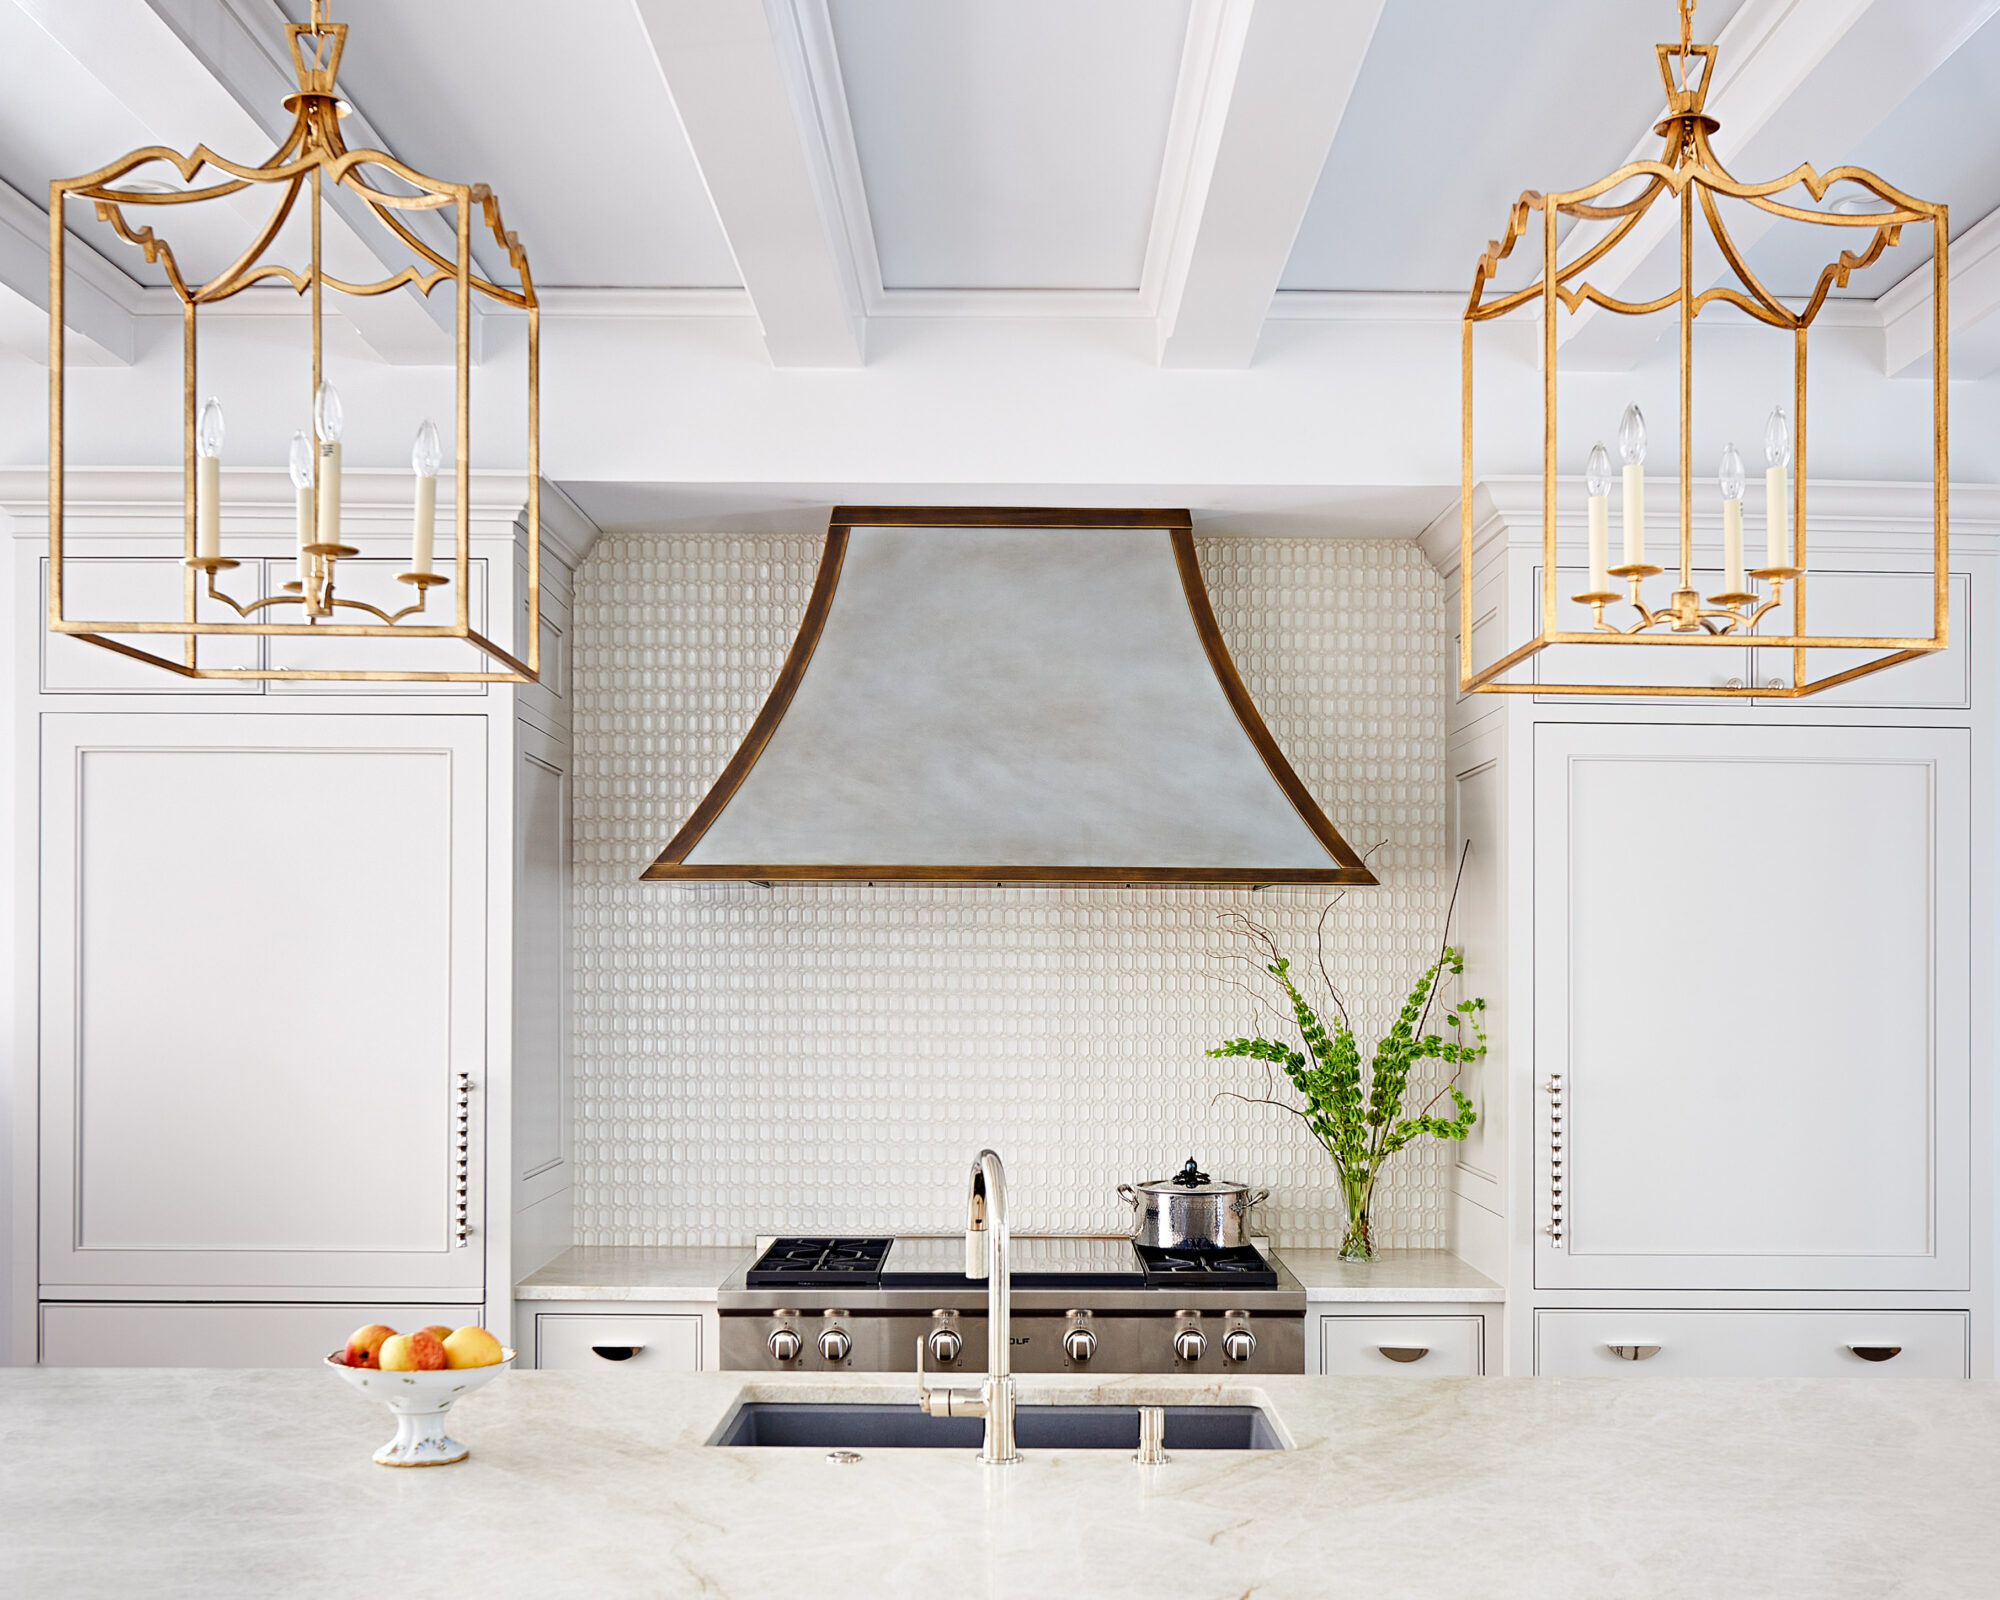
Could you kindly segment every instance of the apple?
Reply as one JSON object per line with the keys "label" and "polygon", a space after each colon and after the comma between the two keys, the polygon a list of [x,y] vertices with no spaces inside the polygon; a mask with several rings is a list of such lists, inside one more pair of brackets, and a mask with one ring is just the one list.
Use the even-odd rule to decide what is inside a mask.
{"label": "apple", "polygon": [[384,1342],[395,1335],[395,1329],[379,1324],[369,1324],[355,1331],[348,1340],[344,1350],[344,1361],[349,1367],[373,1369],[379,1366],[379,1353]]}
{"label": "apple", "polygon": [[429,1330],[420,1330],[408,1335],[395,1335],[384,1341],[378,1353],[381,1371],[417,1371],[440,1370],[446,1367],[446,1355],[443,1343]]}
{"label": "apple", "polygon": [[441,1342],[447,1339],[453,1331],[449,1325],[427,1325],[422,1331],[435,1335]]}
{"label": "apple", "polygon": [[502,1346],[488,1330],[476,1325],[468,1325],[453,1332],[443,1343],[447,1365],[454,1369],[481,1367],[499,1364],[505,1359]]}

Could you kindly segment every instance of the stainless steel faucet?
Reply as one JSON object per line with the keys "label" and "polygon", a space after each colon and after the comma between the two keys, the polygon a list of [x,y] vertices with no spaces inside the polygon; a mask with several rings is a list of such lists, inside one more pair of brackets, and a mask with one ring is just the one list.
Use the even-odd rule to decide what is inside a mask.
{"label": "stainless steel faucet", "polygon": [[928,1387],[924,1369],[925,1337],[917,1336],[917,1371],[920,1410],[932,1416],[982,1416],[986,1422],[981,1460],[990,1465],[1012,1464],[1021,1460],[1015,1441],[1015,1393],[1011,1369],[1011,1317],[1009,1244],[1004,1169],[998,1153],[986,1148],[975,1159],[971,1168],[968,1203],[966,1276],[988,1281],[987,1323],[988,1339],[987,1377],[977,1390]]}

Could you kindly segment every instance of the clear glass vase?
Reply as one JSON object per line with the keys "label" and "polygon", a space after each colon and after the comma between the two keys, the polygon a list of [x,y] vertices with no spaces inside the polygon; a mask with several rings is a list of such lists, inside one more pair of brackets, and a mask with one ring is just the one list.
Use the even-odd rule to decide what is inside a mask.
{"label": "clear glass vase", "polygon": [[1346,1223],[1339,1254],[1342,1260],[1371,1263],[1377,1259],[1370,1212],[1374,1184],[1372,1177],[1356,1177],[1343,1173],[1340,1180],[1346,1211]]}

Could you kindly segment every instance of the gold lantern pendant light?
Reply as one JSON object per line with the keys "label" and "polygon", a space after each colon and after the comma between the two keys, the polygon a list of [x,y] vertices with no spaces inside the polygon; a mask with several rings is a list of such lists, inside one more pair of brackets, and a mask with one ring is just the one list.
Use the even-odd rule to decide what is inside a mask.
{"label": "gold lantern pendant light", "polygon": [[[310,22],[285,27],[299,87],[283,103],[295,120],[276,150],[258,166],[239,165],[203,145],[184,155],[163,146],[142,146],[91,174],[50,184],[50,628],[189,678],[535,682],[539,673],[539,311],[526,255],[487,186],[435,180],[380,150],[348,150],[338,124],[348,112],[334,86],[348,28],[326,20],[322,0],[313,0]],[[91,202],[97,218],[161,269],[181,305],[183,326],[184,577],[178,619],[77,619],[66,612],[64,529],[64,207],[71,198]],[[413,492],[408,568],[396,575],[415,595],[393,611],[339,592],[338,565],[361,551],[341,538],[342,403],[322,368],[324,293],[359,296],[401,293],[407,288],[426,296],[445,289],[455,301],[454,557],[445,573],[433,566],[437,478],[445,459],[439,431],[427,418],[417,430],[411,453]],[[296,498],[295,564],[276,592],[242,600],[223,589],[221,576],[246,565],[221,551],[223,408],[213,396],[197,407],[200,313],[259,285],[288,287],[308,303],[311,370],[296,380],[313,423],[293,436],[288,467]],[[474,298],[527,315],[526,659],[519,658],[473,627],[470,605],[470,327]],[[201,661],[204,637],[305,636],[363,639],[457,639],[484,654],[482,669],[220,667]],[[271,193],[271,209],[236,258],[207,281],[190,281],[168,236],[173,209]],[[348,282],[324,270],[321,210],[330,187],[345,191],[409,253],[411,263],[374,282]],[[504,285],[478,270],[470,248],[475,221],[487,229],[518,281]],[[280,233],[303,200],[309,244],[303,266],[273,259]],[[422,213],[439,212],[454,236],[449,248],[427,239]],[[156,163],[173,167],[182,188],[126,177]],[[430,589],[453,589],[450,619],[426,611]],[[182,641],[172,656],[130,641],[155,635]],[[203,599],[225,606],[236,620],[214,620]],[[135,224],[126,214],[131,207],[159,222]]]}
{"label": "gold lantern pendant light", "polygon": [[[1722,166],[1709,141],[1720,125],[1705,109],[1718,47],[1692,43],[1693,0],[1680,0],[1680,42],[1655,46],[1668,103],[1661,158],[1631,163],[1577,190],[1522,193],[1502,234],[1479,259],[1462,323],[1461,689],[1508,693],[1797,698],[1945,647],[1948,641],[1947,206],[1909,197],[1866,169],[1844,165],[1821,174],[1808,163],[1769,181],[1741,183]],[[1808,529],[1806,415],[1808,337],[1831,292],[1899,246],[1904,227],[1928,227],[1932,241],[1933,617],[1930,636],[1816,635],[1807,624]],[[1645,495],[1646,428],[1638,406],[1627,406],[1617,434],[1622,463],[1620,560],[1610,552],[1611,459],[1601,442],[1588,454],[1583,487],[1589,575],[1570,603],[1589,608],[1589,625],[1563,625],[1557,532],[1564,492],[1557,473],[1558,320],[1590,307],[1615,317],[1676,316],[1679,336],[1679,501],[1677,571],[1648,561]],[[1474,330],[1514,312],[1539,316],[1543,383],[1543,536],[1537,636],[1481,666],[1474,663]],[[1704,595],[1696,581],[1693,533],[1694,327],[1704,309],[1725,307],[1792,336],[1790,417],[1779,400],[1764,422],[1765,508],[1761,564],[1746,566],[1745,465],[1733,443],[1724,449],[1716,475],[1722,521],[1723,573],[1717,592]],[[1719,647],[1790,652],[1791,682],[1729,684],[1671,683],[1500,681],[1550,645]],[[1757,278],[1725,224],[1717,199],[1733,201],[1794,223],[1871,232],[1861,250],[1838,249],[1795,310]],[[1679,275],[1676,287],[1650,300],[1625,300],[1591,282],[1587,274],[1613,254],[1657,203],[1677,208]],[[1502,292],[1494,287],[1501,263],[1540,215],[1542,274],[1525,288]],[[1703,288],[1696,280],[1695,242],[1703,228],[1729,269],[1725,280]],[[1867,652],[1867,659],[1812,678],[1807,651]],[[1834,183],[1852,184],[1874,200],[1866,212],[1819,204]],[[1627,201],[1603,198],[1637,179],[1641,190]],[[1672,585],[1663,596],[1650,582],[1665,575]],[[1581,224],[1564,241],[1563,219]]]}

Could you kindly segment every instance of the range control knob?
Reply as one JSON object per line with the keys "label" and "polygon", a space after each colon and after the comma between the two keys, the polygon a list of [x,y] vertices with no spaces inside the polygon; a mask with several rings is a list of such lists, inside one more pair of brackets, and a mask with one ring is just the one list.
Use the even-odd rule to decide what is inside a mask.
{"label": "range control knob", "polygon": [[1197,1328],[1190,1326],[1181,1329],[1174,1335],[1174,1350],[1180,1360],[1191,1363],[1201,1360],[1206,1348],[1206,1336]]}
{"label": "range control knob", "polygon": [[829,1327],[821,1333],[818,1340],[818,1348],[822,1357],[830,1362],[842,1362],[851,1354],[852,1344],[849,1335],[840,1327]]}
{"label": "range control knob", "polygon": [[789,1362],[798,1358],[802,1349],[802,1339],[796,1330],[788,1327],[779,1327],[770,1334],[767,1342],[775,1358],[781,1362]]}
{"label": "range control knob", "polygon": [[928,1347],[932,1358],[941,1364],[948,1364],[957,1360],[962,1351],[963,1345],[961,1336],[953,1327],[938,1327],[928,1335]]}
{"label": "range control knob", "polygon": [[1256,1336],[1246,1327],[1239,1326],[1230,1329],[1224,1336],[1223,1347],[1225,1357],[1230,1361],[1240,1363],[1249,1360],[1256,1348]]}
{"label": "range control knob", "polygon": [[1063,1344],[1064,1353],[1069,1360],[1076,1363],[1086,1363],[1094,1356],[1098,1342],[1097,1337],[1093,1331],[1084,1327],[1073,1327],[1065,1334]]}

